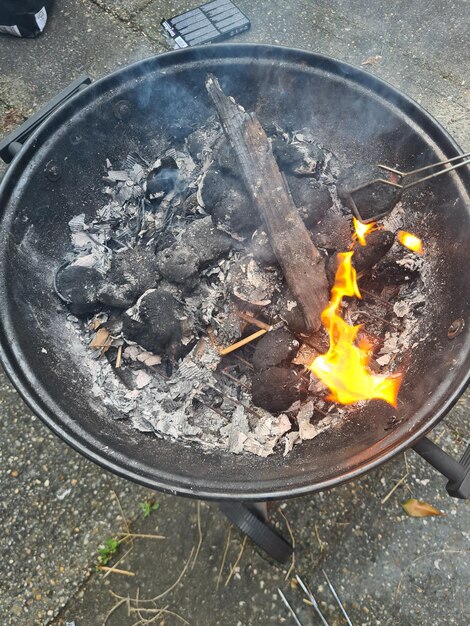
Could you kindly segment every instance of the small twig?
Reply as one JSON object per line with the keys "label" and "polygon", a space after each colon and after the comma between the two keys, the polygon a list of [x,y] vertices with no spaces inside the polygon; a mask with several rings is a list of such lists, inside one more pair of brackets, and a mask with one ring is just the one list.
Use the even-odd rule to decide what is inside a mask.
{"label": "small twig", "polygon": [[314,526],[317,539],[319,544],[320,550],[322,553],[324,550],[324,545],[320,537],[318,527],[316,524]]}
{"label": "small twig", "polygon": [[203,537],[202,536],[201,523],[201,519],[200,510],[201,504],[199,500],[197,502],[197,518],[198,538],[198,542],[193,561],[191,567],[193,570],[202,544]]}
{"label": "small twig", "polygon": [[123,535],[119,541],[121,542],[124,541],[129,538],[138,538],[159,539],[166,539],[166,537],[162,535],[152,534],[143,534],[139,533],[126,532],[120,534]]}
{"label": "small twig", "polygon": [[134,577],[135,573],[131,571],[127,570],[123,570],[118,568],[114,566],[110,567],[102,565],[99,565],[98,568],[99,570],[107,572],[107,574],[112,573]]}
{"label": "small twig", "polygon": [[106,626],[109,619],[114,612],[123,604],[128,600],[127,598],[123,598],[117,602],[108,612],[104,618],[102,626]]}
{"label": "small twig", "polygon": [[119,345],[117,354],[115,366],[116,368],[120,368],[121,367],[122,359],[122,345]]}
{"label": "small twig", "polygon": [[232,577],[235,572],[235,570],[239,563],[243,554],[245,547],[247,539],[247,535],[245,535],[238,555],[236,560],[233,566],[232,566],[228,576],[225,582],[224,586],[227,587]]}
{"label": "small twig", "polygon": [[121,502],[119,497],[116,491],[114,489],[113,492],[116,498],[120,511],[123,524],[126,528],[127,534],[130,534],[130,528],[129,523],[126,516],[125,516]]}
{"label": "small twig", "polygon": [[291,559],[291,563],[284,580],[288,580],[295,566],[295,539],[289,522],[283,511],[279,508],[278,510],[285,522],[289,533],[292,545],[293,550]]}
{"label": "small twig", "polygon": [[261,329],[239,341],[223,349],[219,350],[219,355],[224,356],[264,335],[268,331],[264,329]]}
{"label": "small twig", "polygon": [[164,607],[165,608],[159,609],[159,612],[155,614],[152,618],[148,619],[142,616],[141,612],[139,610],[137,613],[139,616],[139,621],[135,622],[132,626],[146,625],[151,624],[156,622],[156,621],[163,613],[165,611],[169,608],[169,604]]}
{"label": "small twig", "polygon": [[234,354],[233,357],[240,361],[242,363],[247,367],[252,370],[254,369],[252,364],[248,361],[242,357],[241,358],[238,354]]}
{"label": "small twig", "polygon": [[223,569],[225,565],[227,554],[230,546],[231,532],[231,526],[230,524],[228,531],[227,538],[224,551],[222,560],[221,565],[219,569],[216,586],[216,589],[220,588],[219,587],[222,575]]}
{"label": "small twig", "polygon": [[[109,567],[105,574],[104,574],[103,578],[106,578],[114,569],[120,563],[121,563],[132,550],[133,548],[133,544],[113,565],[114,566]],[[102,569],[101,566],[100,569]]]}
{"label": "small twig", "polygon": [[135,613],[139,611],[149,613],[166,614],[174,616],[185,624],[190,626],[190,623],[180,615],[177,613],[167,609],[149,608],[141,608],[139,609],[131,607],[131,613]]}
{"label": "small twig", "polygon": [[264,330],[269,331],[271,330],[272,326],[262,321],[257,319],[246,313],[242,312],[238,312],[239,317],[245,321],[259,328]]}
{"label": "small twig", "polygon": [[241,381],[227,372],[225,368],[221,370],[221,373],[228,378],[237,385],[242,387],[246,389],[247,391],[251,391],[251,389],[249,385]]}
{"label": "small twig", "polygon": [[402,483],[405,481],[409,474],[409,470],[408,463],[406,455],[406,451],[404,454],[404,459],[406,471],[405,473],[397,482],[381,501],[382,505],[386,503],[388,500]]}

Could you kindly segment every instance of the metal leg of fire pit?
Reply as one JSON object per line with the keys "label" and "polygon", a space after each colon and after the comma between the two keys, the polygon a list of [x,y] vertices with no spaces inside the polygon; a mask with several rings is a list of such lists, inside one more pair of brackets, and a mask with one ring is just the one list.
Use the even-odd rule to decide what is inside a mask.
{"label": "metal leg of fire pit", "polygon": [[450,496],[462,499],[470,499],[470,445],[467,449],[459,462],[455,460],[429,439],[425,437],[412,446],[416,452],[449,480],[446,486],[446,489]]}
{"label": "metal leg of fire pit", "polygon": [[265,502],[247,504],[240,502],[220,502],[219,507],[226,517],[253,541],[257,545],[272,558],[281,563],[286,563],[294,551],[292,545],[267,523],[267,506]]}

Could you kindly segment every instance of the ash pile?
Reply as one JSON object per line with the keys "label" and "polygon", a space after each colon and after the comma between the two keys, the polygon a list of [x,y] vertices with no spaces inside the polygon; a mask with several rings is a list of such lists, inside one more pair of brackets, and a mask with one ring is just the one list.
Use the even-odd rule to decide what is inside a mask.
{"label": "ash pile", "polygon": [[[235,152],[216,114],[179,143],[163,136],[156,154],[131,152],[121,164],[108,159],[103,165],[103,203],[92,218],[79,214],[70,221],[71,251],[57,269],[54,288],[63,303],[69,326],[87,347],[86,365],[94,380],[92,395],[107,406],[114,419],[130,419],[136,430],[229,451],[267,456],[279,450],[286,455],[296,445],[338,424],[362,405],[342,406],[327,400],[329,390],[312,373],[308,365],[328,349],[328,335],[322,327],[312,331],[273,248],[271,234],[241,176]],[[427,258],[411,253],[396,240],[395,233],[405,226],[405,213],[393,188],[376,201],[395,207],[377,230],[367,236],[367,247],[353,238],[352,217],[342,190],[365,172],[344,171],[336,156],[315,141],[314,129],[285,129],[273,123],[263,128],[294,208],[319,254],[330,289],[333,284],[340,254],[352,247],[355,268],[360,279],[362,298],[343,301],[344,318],[351,324],[363,324],[358,337],[370,346],[370,370],[378,374],[405,373],[411,351],[425,335],[420,320],[426,307]],[[288,243],[295,250],[296,240]]]}

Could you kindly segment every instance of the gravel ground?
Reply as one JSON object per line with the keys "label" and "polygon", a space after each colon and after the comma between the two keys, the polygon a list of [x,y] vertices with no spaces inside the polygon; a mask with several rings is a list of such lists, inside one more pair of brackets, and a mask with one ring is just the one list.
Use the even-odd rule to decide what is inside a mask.
{"label": "gravel ground", "polygon": [[[199,539],[197,503],[158,494],[159,509],[144,520],[141,514],[132,525],[133,533],[163,533],[166,540],[136,538],[130,554],[117,566],[137,574],[133,577],[95,572],[97,546],[123,529],[117,494],[127,517],[134,520],[149,492],[104,472],[69,449],[33,417],[2,374],[0,381],[1,422],[0,453],[1,525],[0,550],[3,568],[0,584],[0,623],[10,626],[74,622],[78,626],[100,625],[116,601],[109,592],[134,595],[139,587],[142,599],[158,595],[174,582]],[[327,570],[341,594],[355,625],[438,626],[445,623],[462,626],[470,622],[468,565],[470,514],[469,504],[446,497],[443,479],[413,453],[409,452],[407,477],[383,505],[382,500],[406,473],[403,456],[355,482],[321,494],[274,505],[271,514],[281,530],[289,533],[279,508],[289,521],[297,545],[295,569],[314,587],[331,624],[342,624],[325,588],[320,566]],[[464,149],[470,150],[470,98],[468,45],[470,17],[467,2],[379,2],[366,5],[359,0],[307,1],[239,0],[238,5],[252,18],[252,30],[237,40],[295,46],[331,55],[358,66],[368,58],[379,55],[378,64],[366,66],[367,70],[391,82],[423,104],[454,136]],[[0,36],[0,135],[4,134],[82,72],[96,78],[118,67],[163,50],[159,20],[195,6],[197,2],[132,0],[64,0],[56,5],[44,36],[31,42]],[[275,593],[280,585],[300,610],[304,624],[318,623],[285,578],[288,570],[266,561],[248,541],[232,578],[224,585],[244,539],[233,529],[218,590],[217,582],[229,526],[214,505],[200,504],[199,513],[202,543],[195,565],[189,568],[180,584],[157,605],[177,612],[194,625],[255,626],[290,621]],[[461,454],[468,436],[470,397],[467,393],[434,435],[449,452]],[[399,504],[410,496],[427,500],[445,512],[445,517],[410,519]],[[109,619],[110,626],[129,626],[139,619],[122,605]],[[167,613],[165,625],[183,623]],[[119,558],[128,548],[121,546]]]}

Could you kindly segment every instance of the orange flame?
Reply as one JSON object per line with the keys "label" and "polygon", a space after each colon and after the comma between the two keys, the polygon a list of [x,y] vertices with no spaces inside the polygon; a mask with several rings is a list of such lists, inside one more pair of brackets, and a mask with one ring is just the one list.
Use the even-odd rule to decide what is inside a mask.
{"label": "orange flame", "polygon": [[357,239],[362,246],[366,245],[365,235],[378,229],[376,222],[364,223],[360,221],[353,217],[353,222],[355,234],[353,235],[353,239]]}
{"label": "orange flame", "polygon": [[424,252],[422,241],[416,236],[412,234],[401,230],[397,232],[397,237],[400,243],[407,248],[418,254],[423,254]]}
{"label": "orange flame", "polygon": [[331,294],[331,302],[322,314],[322,322],[329,334],[330,340],[330,346],[328,352],[315,358],[309,367],[314,374],[329,388],[331,393],[328,399],[344,404],[350,404],[360,401],[374,398],[383,400],[396,407],[398,391],[401,383],[401,375],[392,377],[371,374],[368,368],[369,358],[369,347],[365,342],[355,345],[355,341],[361,325],[351,326],[344,321],[338,313],[344,296],[354,296],[361,298],[356,279],[356,272],[352,264],[353,252],[339,253],[340,264],[336,273],[334,285]]}

